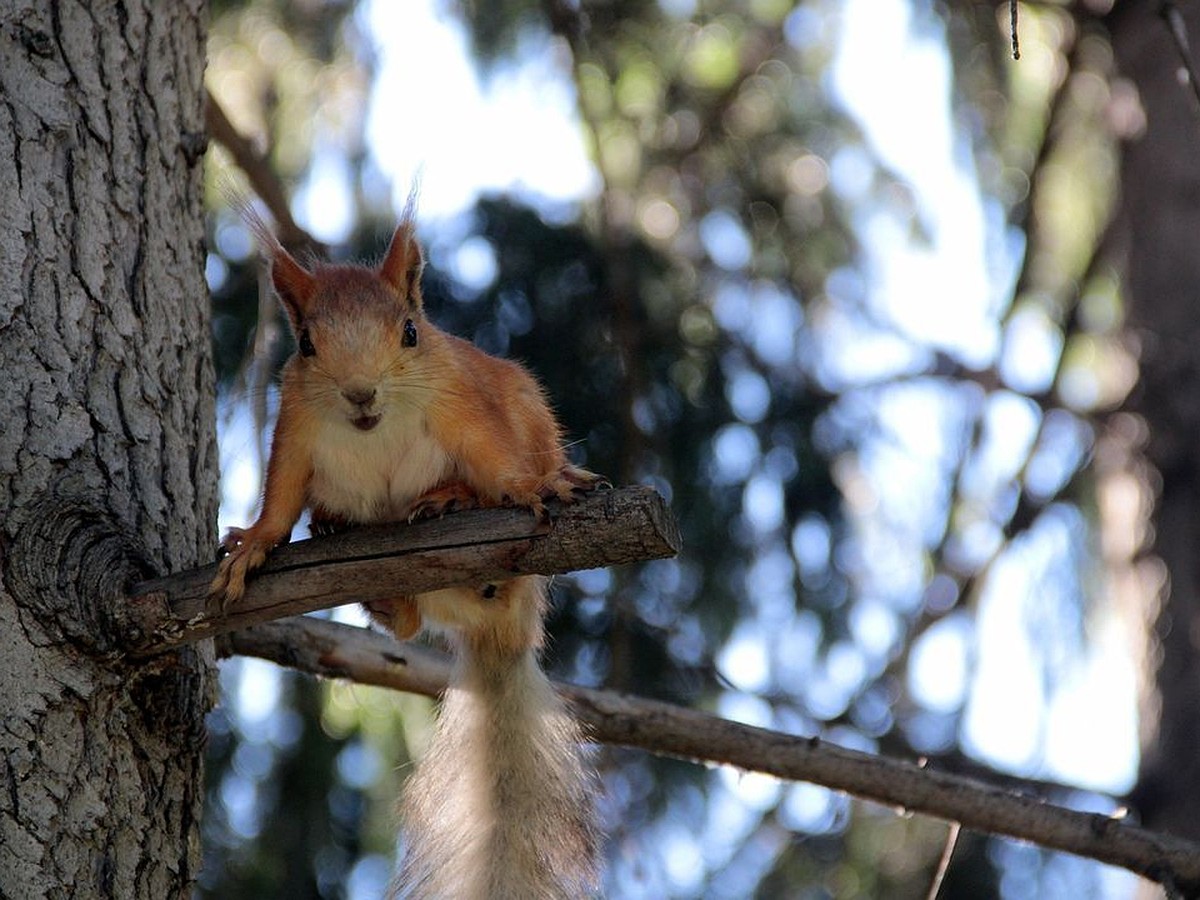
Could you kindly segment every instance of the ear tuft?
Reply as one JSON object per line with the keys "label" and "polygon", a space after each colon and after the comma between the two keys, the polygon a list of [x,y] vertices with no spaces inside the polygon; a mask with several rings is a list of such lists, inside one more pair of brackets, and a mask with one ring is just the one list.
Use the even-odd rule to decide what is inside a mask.
{"label": "ear tuft", "polygon": [[400,297],[409,299],[415,307],[419,308],[421,304],[419,284],[424,262],[423,255],[416,235],[415,214],[418,192],[417,185],[414,184],[385,256],[379,268],[379,277],[394,289]]}
{"label": "ear tuft", "polygon": [[271,278],[276,291],[285,307],[294,331],[299,334],[300,324],[307,316],[316,287],[316,280],[313,274],[296,261],[280,244],[276,243],[273,249],[271,261]]}
{"label": "ear tuft", "polygon": [[258,246],[270,264],[272,283],[285,308],[294,331],[298,334],[301,322],[307,314],[315,288],[315,277],[286,251],[270,226],[247,194],[235,187],[229,180],[220,185],[226,199],[252,233]]}

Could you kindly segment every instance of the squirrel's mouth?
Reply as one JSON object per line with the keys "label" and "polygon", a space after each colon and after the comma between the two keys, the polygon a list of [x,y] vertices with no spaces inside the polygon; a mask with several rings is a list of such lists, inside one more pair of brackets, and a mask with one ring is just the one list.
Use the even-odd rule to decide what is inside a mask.
{"label": "squirrel's mouth", "polygon": [[358,429],[365,432],[373,429],[379,422],[382,416],[378,415],[364,415],[351,420],[353,425]]}

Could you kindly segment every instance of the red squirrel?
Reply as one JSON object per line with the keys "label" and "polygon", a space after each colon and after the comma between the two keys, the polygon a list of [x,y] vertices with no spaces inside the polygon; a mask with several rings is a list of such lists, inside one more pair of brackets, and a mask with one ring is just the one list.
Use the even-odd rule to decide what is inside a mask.
{"label": "red squirrel", "polygon": [[[420,281],[424,258],[416,237],[411,197],[379,266],[315,264],[306,268],[289,255],[253,211],[244,212],[270,257],[272,282],[289,320],[298,348],[283,369],[280,409],[270,454],[261,513],[248,529],[231,529],[222,541],[225,555],[210,590],[223,604],[234,604],[243,596],[246,578],[289,533],[304,509],[310,509],[314,528],[410,520],[468,506],[520,505],[542,516],[546,499],[571,502],[601,479],[567,462],[559,426],[539,385],[525,369],[438,329],[425,316]],[[528,575],[501,583],[448,589],[369,605],[371,615],[401,638],[412,637],[425,622],[445,632],[455,649],[455,666],[431,746],[409,779],[400,804],[405,840],[391,896],[453,900],[589,897],[596,889],[598,839],[592,806],[593,780],[578,753],[579,731],[538,664],[546,602],[546,578]]]}

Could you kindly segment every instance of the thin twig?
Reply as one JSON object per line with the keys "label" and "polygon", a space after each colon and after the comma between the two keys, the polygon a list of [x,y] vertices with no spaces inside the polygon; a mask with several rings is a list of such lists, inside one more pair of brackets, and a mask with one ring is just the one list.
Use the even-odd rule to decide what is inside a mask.
{"label": "thin twig", "polygon": [[944,848],[927,895],[927,900],[937,900],[943,882],[957,844],[961,828],[960,822],[950,822]]}
{"label": "thin twig", "polygon": [[[1072,87],[1074,83],[1072,77],[1084,64],[1082,33],[1082,26],[1078,24],[1075,28],[1067,29],[1057,50],[1066,60],[1067,75],[1056,86],[1046,106],[1045,123],[1031,164],[1025,172],[1029,185],[1025,197],[1009,211],[1009,225],[1027,236],[1019,270],[1011,295],[1014,301],[1028,290],[1033,276],[1033,263],[1035,255],[1035,230],[1043,225],[1035,217],[1042,192],[1046,190],[1046,180],[1041,176],[1050,170],[1047,164],[1053,153],[1058,150],[1071,109]],[[1002,318],[1001,326],[1006,325],[1015,311],[1015,304],[1011,303]]]}
{"label": "thin twig", "polygon": [[1010,0],[1010,24],[1011,50],[1012,60],[1020,60],[1020,53],[1018,33],[1018,0]]}
{"label": "thin twig", "polygon": [[1177,51],[1188,83],[1196,100],[1200,104],[1200,79],[1198,79],[1194,60],[1191,53],[1186,23],[1180,10],[1172,0],[1164,0],[1160,8],[1160,12]]}

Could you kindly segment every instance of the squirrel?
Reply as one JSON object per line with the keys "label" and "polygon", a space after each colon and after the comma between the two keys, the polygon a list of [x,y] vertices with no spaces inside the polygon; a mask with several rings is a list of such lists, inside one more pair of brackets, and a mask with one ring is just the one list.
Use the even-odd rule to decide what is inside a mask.
{"label": "squirrel", "polygon": [[[569,503],[601,484],[599,476],[567,462],[558,423],[537,380],[520,364],[488,355],[470,343],[438,329],[425,315],[420,280],[424,258],[415,234],[414,191],[379,266],[301,264],[285,250],[258,214],[243,204],[243,213],[269,257],[271,280],[296,338],[296,353],[286,362],[260,514],[251,527],[230,529],[220,543],[225,554],[209,591],[225,606],[243,597],[246,578],[283,542],[306,507],[316,533],[361,524],[409,521],[472,506],[518,505],[542,517],[549,498]],[[430,747],[406,783],[400,804],[404,850],[389,896],[446,900],[529,900],[591,896],[597,891],[599,838],[593,808],[594,778],[578,754],[581,733],[539,665],[548,580],[524,575],[501,583],[447,589],[368,605],[370,616],[403,640],[414,636],[425,623],[448,635],[456,659]]]}

